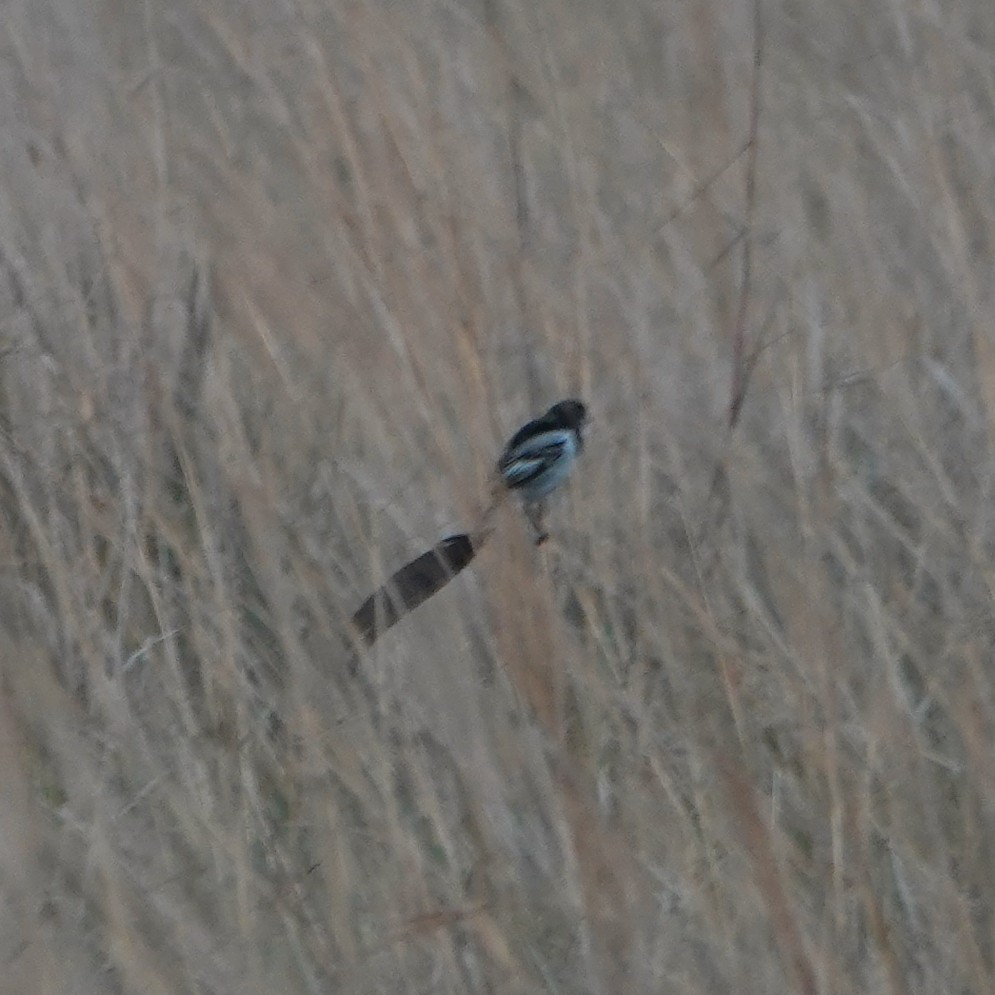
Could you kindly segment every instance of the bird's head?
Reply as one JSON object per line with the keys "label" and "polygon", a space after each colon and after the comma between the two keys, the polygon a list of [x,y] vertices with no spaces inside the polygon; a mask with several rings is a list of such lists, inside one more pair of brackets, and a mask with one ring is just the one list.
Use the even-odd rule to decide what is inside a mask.
{"label": "bird's head", "polygon": [[588,417],[587,409],[584,403],[576,399],[568,399],[557,403],[550,408],[546,415],[548,419],[558,421],[563,425],[579,432],[586,422]]}

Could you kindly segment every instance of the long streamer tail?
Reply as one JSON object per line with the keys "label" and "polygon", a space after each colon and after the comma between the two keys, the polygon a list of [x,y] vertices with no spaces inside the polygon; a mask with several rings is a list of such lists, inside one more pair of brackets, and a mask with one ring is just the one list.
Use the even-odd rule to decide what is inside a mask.
{"label": "long streamer tail", "polygon": [[[472,532],[451,535],[400,568],[382,585],[364,600],[352,617],[352,624],[358,636],[366,645],[370,645],[403,617],[434,595],[467,566],[494,531],[496,514],[506,490],[498,485],[492,488],[489,504],[482,514],[476,527]],[[351,668],[355,673],[356,661]]]}

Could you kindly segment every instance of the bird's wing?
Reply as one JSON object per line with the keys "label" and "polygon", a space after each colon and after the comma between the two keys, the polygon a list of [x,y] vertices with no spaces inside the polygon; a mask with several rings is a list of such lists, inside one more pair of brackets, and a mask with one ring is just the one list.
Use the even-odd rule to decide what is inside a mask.
{"label": "bird's wing", "polygon": [[523,433],[519,432],[509,445],[499,461],[498,468],[509,488],[521,487],[533,480],[558,460],[572,451],[573,445],[570,430],[557,429],[540,433],[517,443],[514,441]]}
{"label": "bird's wing", "polygon": [[555,423],[549,425],[548,414],[528,422],[519,429],[510,440],[506,446],[505,453],[509,453],[528,439],[536,437],[548,430],[555,428]]}

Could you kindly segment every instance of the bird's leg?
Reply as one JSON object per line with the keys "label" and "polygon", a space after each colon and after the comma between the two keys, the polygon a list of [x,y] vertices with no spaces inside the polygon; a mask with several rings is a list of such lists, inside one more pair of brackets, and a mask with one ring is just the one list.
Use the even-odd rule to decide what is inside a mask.
{"label": "bird's leg", "polygon": [[542,501],[527,505],[526,514],[533,531],[535,545],[540,546],[550,537],[544,528],[545,505]]}

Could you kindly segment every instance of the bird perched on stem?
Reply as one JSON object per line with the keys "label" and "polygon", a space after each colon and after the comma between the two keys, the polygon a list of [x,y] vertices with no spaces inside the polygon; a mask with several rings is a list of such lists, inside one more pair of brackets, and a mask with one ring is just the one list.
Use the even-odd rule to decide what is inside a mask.
{"label": "bird perched on stem", "polygon": [[552,491],[567,478],[583,446],[582,430],[587,420],[587,407],[578,399],[568,399],[553,405],[545,414],[521,427],[509,441],[497,464],[498,473],[504,486],[520,495],[528,519],[534,530],[536,546],[549,538],[543,527],[545,500]]}
{"label": "bird perched on stem", "polygon": [[[504,490],[520,494],[538,546],[548,538],[542,526],[545,499],[568,475],[583,445],[582,430],[587,419],[586,406],[578,400],[570,399],[555,404],[543,415],[520,428],[508,443],[497,465],[499,479],[490,506],[473,532],[448,536],[435,546],[395,571],[389,580],[374,591],[351,617],[354,633],[365,645],[371,645],[384,632],[440,590],[469,564],[494,529],[493,518]],[[354,656],[349,668],[354,675],[357,671],[358,658]]]}

